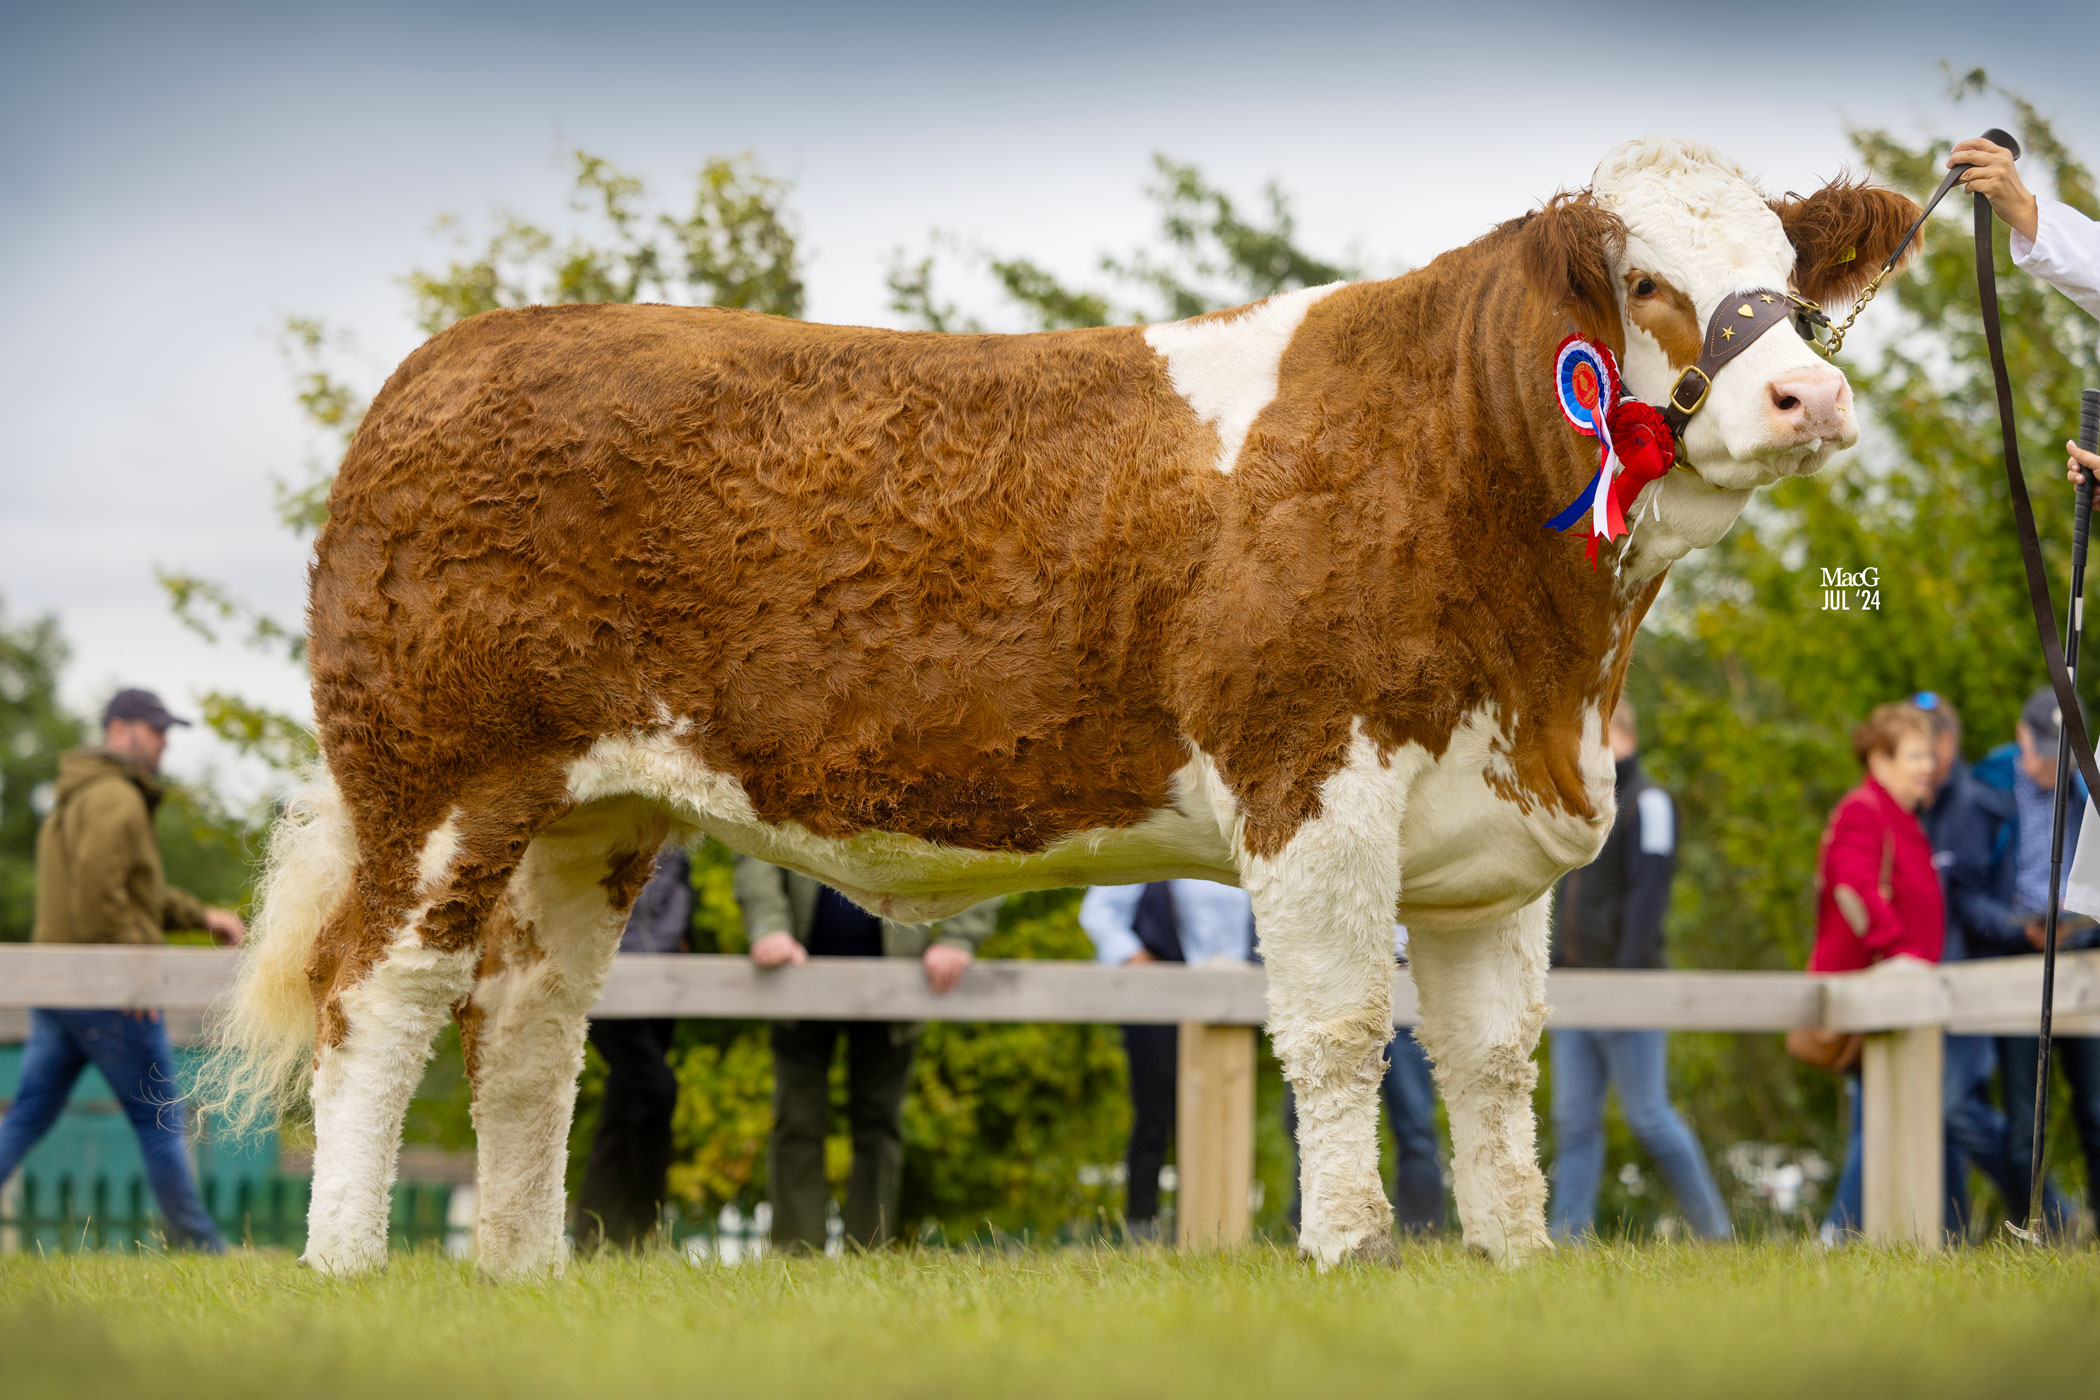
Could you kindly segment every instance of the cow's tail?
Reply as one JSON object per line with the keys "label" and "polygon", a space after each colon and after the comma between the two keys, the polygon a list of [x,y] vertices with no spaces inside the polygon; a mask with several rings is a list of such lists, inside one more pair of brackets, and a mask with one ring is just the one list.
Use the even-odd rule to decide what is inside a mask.
{"label": "cow's tail", "polygon": [[208,1037],[213,1049],[199,1075],[195,1098],[220,1131],[233,1134],[274,1121],[303,1091],[314,1053],[317,1020],[307,973],[308,957],[320,930],[349,887],[356,860],[356,841],[343,801],[323,761],[284,810],[270,832],[256,906],[230,997],[212,1014]]}

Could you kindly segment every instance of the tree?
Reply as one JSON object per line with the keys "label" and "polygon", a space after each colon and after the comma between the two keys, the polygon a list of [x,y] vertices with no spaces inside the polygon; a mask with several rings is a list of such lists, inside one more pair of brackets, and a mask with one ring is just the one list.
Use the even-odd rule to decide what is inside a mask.
{"label": "tree", "polygon": [[[2006,498],[1995,405],[1975,288],[1967,197],[1927,226],[1919,267],[1887,284],[1868,318],[1900,316],[1901,332],[1873,362],[1846,366],[1869,424],[1864,450],[1819,474],[1763,491],[1735,532],[1677,567],[1648,625],[1628,683],[1643,720],[1650,769],[1679,795],[1683,817],[1683,871],[1671,917],[1670,942],[1680,962],[1713,968],[1803,967],[1814,934],[1814,871],[1823,817],[1859,776],[1847,735],[1874,704],[1928,689],[1950,698],[1964,718],[1968,758],[2010,737],[2021,699],[2044,680]],[[2070,531],[2060,446],[2077,421],[2078,389],[2100,381],[2100,328],[2063,297],[2011,268],[2003,225],[1996,244],[2002,319],[2028,474],[2054,578],[2066,578]],[[1702,1126],[1725,1140],[1800,1142],[1804,1129],[1826,1154],[1840,1146],[1832,1081],[1786,1061],[1774,1040],[1680,1036],[1675,1069]],[[2060,142],[2048,120],[2020,98],[2005,93],[2027,146],[2026,179],[2089,214],[2098,212],[2091,172]],[[1937,183],[1951,141],[1912,146],[1883,130],[1858,129],[1851,139],[1869,172],[1919,198]],[[1879,582],[1877,608],[1824,611],[1822,570],[1874,568]],[[1961,98],[1996,91],[1979,70],[1954,82]]]}
{"label": "tree", "polygon": [[27,941],[34,924],[35,842],[38,825],[51,804],[59,754],[81,742],[86,726],[62,708],[57,696],[58,677],[68,653],[54,617],[45,617],[11,625],[0,602],[0,941]]}
{"label": "tree", "polygon": [[[1155,155],[1155,179],[1146,191],[1160,212],[1160,246],[1120,255],[1101,254],[1096,264],[1111,280],[1140,294],[1139,302],[1119,302],[1115,292],[1072,289],[1034,259],[967,252],[954,239],[935,233],[930,243],[985,269],[1001,293],[1037,329],[1060,329],[1181,319],[1296,289],[1359,276],[1355,265],[1325,261],[1301,249],[1287,198],[1273,181],[1261,193],[1266,215],[1254,223],[1243,217],[1229,196],[1207,182],[1196,167]],[[936,252],[930,251],[913,260],[901,247],[893,252],[887,278],[893,310],[923,328],[938,331],[981,331],[983,325],[935,295]]]}

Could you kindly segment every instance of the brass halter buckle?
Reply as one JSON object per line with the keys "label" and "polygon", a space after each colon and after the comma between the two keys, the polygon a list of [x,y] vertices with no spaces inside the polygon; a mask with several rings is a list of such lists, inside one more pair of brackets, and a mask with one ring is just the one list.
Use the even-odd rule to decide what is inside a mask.
{"label": "brass halter buckle", "polygon": [[[1701,407],[1712,386],[1711,376],[1696,364],[1686,368],[1674,383],[1668,397],[1669,406],[1687,419]],[[1689,404],[1680,403],[1679,396],[1684,385],[1693,375],[1697,375],[1701,382],[1698,396]]]}

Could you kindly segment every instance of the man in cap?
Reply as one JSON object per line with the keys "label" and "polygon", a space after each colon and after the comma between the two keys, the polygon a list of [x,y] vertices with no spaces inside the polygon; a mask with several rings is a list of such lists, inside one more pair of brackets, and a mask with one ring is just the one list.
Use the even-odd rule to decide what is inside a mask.
{"label": "man in cap", "polygon": [[[152,819],[163,793],[156,778],[170,727],[182,724],[151,691],[120,691],[105,709],[103,743],[62,755],[54,805],[38,832],[34,942],[158,945],[165,929],[204,928],[223,944],[238,945],[245,933],[240,917],[165,884]],[[0,1129],[0,1182],[4,1182],[56,1120],[82,1070],[92,1063],[110,1085],[133,1126],[171,1245],[221,1253],[225,1243],[198,1196],[187,1155],[185,1125],[168,1034],[157,1009],[90,1010],[34,1008],[16,1098]]]}
{"label": "man in cap", "polygon": [[[1968,958],[2032,954],[2043,947],[2049,884],[2052,807],[2062,720],[2052,689],[2043,686],[2028,697],[2015,728],[2015,741],[1992,750],[1972,770],[1985,796],[1971,818],[1942,834],[1950,861],[1946,878],[1951,923],[1960,930]],[[1997,1042],[2016,1199],[2007,1200],[2010,1218],[2026,1219],[2038,1038],[2001,1036]],[[2100,1038],[2057,1036],[2054,1042],[2088,1167],[2090,1197],[2100,1203]],[[2067,809],[2065,856],[2076,848],[2086,805],[2085,787],[2074,771]],[[2089,921],[2067,919],[2059,925],[2059,948],[2082,948],[2100,943],[2100,930]]]}

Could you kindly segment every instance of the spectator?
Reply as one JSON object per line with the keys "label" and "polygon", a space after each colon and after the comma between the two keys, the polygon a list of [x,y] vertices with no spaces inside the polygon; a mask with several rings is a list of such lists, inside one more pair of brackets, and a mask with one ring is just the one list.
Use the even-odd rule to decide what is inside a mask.
{"label": "spectator", "polygon": [[[165,883],[152,820],[164,792],[156,778],[171,726],[190,723],[172,716],[154,693],[136,689],[120,691],[105,708],[103,744],[61,756],[55,804],[37,833],[35,942],[158,945],[165,930],[204,928],[221,944],[239,945],[245,930],[238,916]],[[4,1183],[62,1112],[80,1073],[92,1063],[114,1091],[133,1129],[171,1246],[222,1254],[224,1239],[199,1198],[187,1153],[185,1114],[177,1095],[172,1046],[157,1008],[91,1010],[34,1008],[16,1098],[0,1129],[0,1183]]]}
{"label": "spectator", "polygon": [[[1947,1229],[1957,1238],[1967,1238],[1970,1217],[1967,1175],[1971,1166],[1983,1171],[2006,1201],[2026,1199],[2027,1179],[2008,1151],[2008,1121],[1992,1098],[1998,1058],[1995,1039],[1985,1035],[1949,1035],[1944,1038],[1943,1080],[1947,1158]],[[1919,815],[1939,871],[1948,918],[1941,962],[1961,961],[1969,955],[1963,900],[1958,899],[1952,873],[1957,857],[1956,843],[1968,833],[1984,829],[1984,847],[1990,845],[1989,824],[2011,812],[2010,797],[1980,782],[1961,760],[1961,723],[1956,709],[1945,697],[1928,691],[1914,695],[1912,703],[1925,714],[1934,739],[1934,792]],[[2060,1197],[2051,1189],[2052,1213],[2060,1213]]]}
{"label": "spectator", "polygon": [[[1948,874],[1954,913],[1972,959],[2027,954],[2041,950],[2049,895],[2050,829],[2061,721],[2053,691],[2043,686],[2027,698],[2012,742],[1992,750],[1972,770],[1979,798],[1946,835],[1953,858]],[[2000,1037],[1995,1044],[2002,1077],[2012,1179],[2007,1182],[2007,1207],[2013,1219],[2024,1222],[2028,1213],[2038,1037]],[[2100,1205],[2100,1044],[2093,1037],[2058,1036],[2055,1045],[2088,1169],[2089,1201]],[[2073,773],[2065,836],[2066,861],[2078,842],[2087,798],[2082,781]],[[2089,947],[2100,941],[2093,924],[2059,934],[2060,947]],[[2060,1231],[2069,1224],[2067,1207],[2056,1204],[2053,1191],[2046,1203],[2049,1227]]]}
{"label": "spectator", "polygon": [[[885,1022],[777,1022],[771,1029],[775,1076],[774,1113],[768,1168],[774,1245],[788,1253],[822,1252],[826,1242],[826,1218],[830,1195],[825,1172],[825,1143],[831,1124],[830,1066],[840,1039],[846,1043],[847,1116],[852,1139],[852,1162],[843,1214],[848,1245],[868,1249],[889,1240],[896,1226],[903,1165],[902,1108],[919,1026]],[[750,959],[765,969],[803,964],[811,957],[903,957],[919,959],[935,993],[952,992],[995,923],[999,900],[986,901],[932,926],[900,923],[867,913],[838,892],[810,878],[740,854],[735,862],[735,895],[751,940]]]}
{"label": "spectator", "polygon": [[[593,1019],[588,1038],[606,1064],[607,1074],[594,1137],[577,1194],[576,1240],[582,1250],[604,1245],[631,1249],[650,1239],[659,1223],[672,1153],[672,1123],[679,1083],[667,1060],[676,1023],[670,1018]],[[693,901],[689,857],[683,846],[672,842],[662,849],[651,877],[637,897],[618,947],[621,954],[673,954],[688,951]]]}
{"label": "spectator", "polygon": [[[1208,881],[1189,879],[1090,889],[1082,900],[1078,918],[1103,963],[1126,965],[1156,962],[1247,962],[1253,957],[1254,931],[1250,900],[1245,891]],[[1125,1227],[1133,1241],[1157,1241],[1160,1176],[1175,1129],[1177,1106],[1178,1028],[1171,1024],[1123,1025],[1133,1122],[1127,1147]]]}
{"label": "spectator", "polygon": [[[1936,963],[1944,945],[1944,905],[1930,845],[1915,815],[1928,799],[1935,773],[1934,738],[1924,714],[1909,702],[1880,704],[1853,733],[1853,748],[1867,775],[1836,806],[1822,839],[1817,871],[1818,924],[1808,970],[1819,973],[1856,971],[1901,954]],[[1860,1229],[1862,1181],[1862,1108],[1855,1075],[1846,1158],[1823,1234],[1827,1242]]]}
{"label": "spectator", "polygon": [[[1603,1119],[1606,1089],[1615,1089],[1628,1124],[1671,1186],[1690,1231],[1702,1239],[1726,1239],[1733,1229],[1700,1144],[1667,1095],[1667,1040],[1662,1030],[1555,1030],[1551,1033],[1552,1109],[1556,1148],[1548,1225],[1558,1240],[1575,1240],[1593,1232],[1595,1208],[1606,1155]],[[1610,719],[1609,737],[1615,762],[1616,815],[1595,862],[1566,876],[1561,885],[1555,962],[1562,967],[1661,968],[1664,921],[1677,860],[1674,805],[1668,792],[1650,779],[1639,765],[1635,710],[1623,699]]]}

